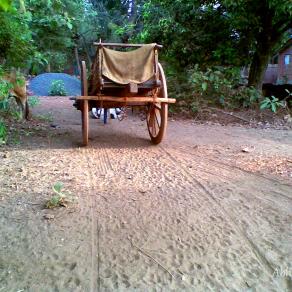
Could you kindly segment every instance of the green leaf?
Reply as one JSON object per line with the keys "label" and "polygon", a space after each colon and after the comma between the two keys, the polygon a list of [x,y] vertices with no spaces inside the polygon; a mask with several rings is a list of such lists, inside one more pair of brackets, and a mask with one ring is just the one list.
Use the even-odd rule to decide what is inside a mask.
{"label": "green leaf", "polygon": [[274,103],[272,103],[271,106],[272,113],[273,111],[275,113],[277,109],[276,108],[276,104]]}
{"label": "green leaf", "polygon": [[63,184],[61,182],[57,182],[53,187],[54,192],[55,192],[59,194],[61,191],[63,187]]}
{"label": "green leaf", "polygon": [[10,0],[0,0],[0,10],[8,11],[11,7],[12,1]]}
{"label": "green leaf", "polygon": [[207,90],[207,86],[208,86],[207,82],[203,82],[201,86],[202,86],[202,90],[205,91]]}
{"label": "green leaf", "polygon": [[74,27],[73,26],[70,22],[67,22],[67,26],[70,30]]}
{"label": "green leaf", "polygon": [[260,106],[261,111],[262,110],[265,109],[269,107],[268,104],[269,106],[269,102],[265,101],[263,101]]}

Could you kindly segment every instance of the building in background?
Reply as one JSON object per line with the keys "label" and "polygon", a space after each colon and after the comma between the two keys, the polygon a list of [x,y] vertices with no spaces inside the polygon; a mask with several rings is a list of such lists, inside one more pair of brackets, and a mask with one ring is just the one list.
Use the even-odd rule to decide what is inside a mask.
{"label": "building in background", "polygon": [[279,52],[279,53],[272,58],[272,60],[271,64],[269,64],[265,73],[263,84],[267,84],[280,85],[291,84],[292,86],[292,38],[290,38],[290,39],[286,44]]}

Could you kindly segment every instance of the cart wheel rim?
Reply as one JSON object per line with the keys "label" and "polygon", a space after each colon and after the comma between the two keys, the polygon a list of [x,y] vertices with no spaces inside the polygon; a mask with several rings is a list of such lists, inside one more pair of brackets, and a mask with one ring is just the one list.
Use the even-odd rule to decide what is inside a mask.
{"label": "cart wheel rim", "polygon": [[[157,144],[161,142],[167,127],[168,108],[168,104],[164,103],[153,103],[148,106],[148,109],[146,118],[148,130],[151,139],[154,144]],[[166,81],[163,69],[160,63],[158,64],[159,74],[159,79],[161,82],[161,87],[159,88],[157,93],[159,97],[166,98],[168,98]]]}
{"label": "cart wheel rim", "polygon": [[150,133],[150,136],[154,138],[158,136],[162,125],[162,109],[160,104],[153,104],[148,107],[147,121],[148,129]]}

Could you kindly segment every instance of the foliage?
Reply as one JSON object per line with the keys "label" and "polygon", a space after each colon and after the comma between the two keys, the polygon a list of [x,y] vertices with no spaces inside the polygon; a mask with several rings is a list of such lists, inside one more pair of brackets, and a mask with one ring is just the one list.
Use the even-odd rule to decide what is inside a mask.
{"label": "foliage", "polygon": [[9,92],[12,87],[13,87],[12,83],[4,79],[3,77],[5,73],[5,72],[2,66],[0,64],[0,110],[5,111],[7,111],[9,107]]}
{"label": "foliage", "polygon": [[65,201],[66,195],[62,192],[63,186],[63,185],[60,181],[53,186],[53,190],[54,194],[46,204],[46,208],[50,209],[62,206],[66,206]]}
{"label": "foliage", "polygon": [[32,108],[38,106],[40,103],[40,99],[36,96],[29,96],[28,99],[28,103],[30,108]]}
{"label": "foliage", "polygon": [[99,38],[109,41],[118,41],[127,42],[134,36],[135,36],[141,25],[140,13],[142,6],[145,1],[141,0],[123,0],[119,1],[105,0],[91,0],[92,5],[96,12],[96,20],[99,25]]}
{"label": "foliage", "polygon": [[[116,42],[156,42],[165,45],[159,57],[167,66],[170,95],[186,101],[191,111],[197,111],[202,101],[210,97],[213,102],[225,106],[251,106],[258,98],[258,91],[253,87],[260,88],[263,73],[269,58],[287,38],[287,30],[292,27],[292,0],[256,0],[252,1],[240,0],[130,0],[22,0],[16,1],[0,0],[0,65],[9,70],[13,67],[23,69],[25,73],[38,74],[47,71],[63,71],[71,63],[74,55],[76,64],[85,57],[89,65],[95,52],[92,43],[98,40]],[[238,68],[250,64],[249,87],[240,86]],[[7,106],[7,93],[10,85],[6,82],[0,82],[1,107]]]}
{"label": "foliage", "polygon": [[64,81],[60,80],[54,80],[51,84],[49,92],[49,95],[54,96],[66,96],[67,94],[67,90],[66,92]]}
{"label": "foliage", "polygon": [[59,182],[55,183],[57,184],[54,184],[52,189],[53,189],[54,194],[46,204],[46,208],[51,209],[58,207],[67,207],[68,205],[68,203],[72,202],[76,199],[69,194],[64,192],[63,190],[64,186],[63,183]]}
{"label": "foliage", "polygon": [[35,61],[32,57],[31,61],[32,73],[38,73],[46,69],[48,71],[54,70],[58,71],[62,70],[65,66],[69,57],[72,55],[74,44],[74,29],[80,17],[80,15],[83,11],[83,1],[75,0],[56,0],[52,1],[42,0],[26,0],[27,12],[30,18],[30,28],[33,33],[33,40],[37,47],[37,51],[35,54],[37,58]]}
{"label": "foliage", "polygon": [[267,97],[262,101],[260,105],[260,109],[269,109],[273,112],[276,113],[278,109],[278,108],[283,107],[285,106],[283,101],[281,101],[277,98],[275,96],[271,96],[271,98],[269,97]]}
{"label": "foliage", "polygon": [[190,71],[190,81],[194,90],[194,93],[198,95],[203,98],[209,98],[213,103],[221,105],[225,107],[249,107],[253,105],[258,100],[259,96],[259,92],[253,88],[240,85],[241,81],[239,69],[235,68],[230,68],[214,67],[213,69],[209,68],[205,71],[200,71],[197,65],[195,68]]}
{"label": "foliage", "polygon": [[263,72],[271,55],[286,35],[288,29],[292,27],[292,2],[288,0],[281,1],[273,0],[257,0],[253,1],[239,0],[200,1],[196,0],[147,0],[143,6],[142,15],[144,26],[138,37],[139,41],[152,42],[162,42],[167,49],[165,55],[168,62],[177,67],[193,66],[198,63],[201,70],[218,65],[227,65],[240,66],[251,64],[249,85],[253,85],[260,89]]}
{"label": "foliage", "polygon": [[0,78],[0,102],[4,101],[8,96],[9,94],[10,89],[14,86],[9,82],[7,80],[1,79],[1,76]]}
{"label": "foliage", "polygon": [[34,116],[35,118],[44,122],[53,122],[54,119],[52,114],[50,111],[49,113],[43,114],[39,114]]}
{"label": "foliage", "polygon": [[0,117],[0,145],[5,144],[7,140],[7,129],[5,124],[3,120]]}
{"label": "foliage", "polygon": [[5,11],[9,10],[11,8],[11,4],[12,0],[0,0],[0,12],[1,10]]}
{"label": "foliage", "polygon": [[15,67],[23,67],[27,66],[31,53],[34,49],[32,42],[32,34],[28,26],[29,18],[26,14],[20,14],[14,6],[8,12],[0,11],[0,48],[1,46],[0,55],[0,65],[4,65],[6,68]]}
{"label": "foliage", "polygon": [[[23,75],[19,72],[15,72],[15,71],[9,73],[5,72],[5,71],[1,65],[0,66],[0,110],[4,112],[8,113],[14,118],[18,120],[22,119],[22,113],[21,113],[15,109],[19,106],[15,103],[14,97],[10,96],[10,90],[15,86],[20,86],[20,87],[25,85],[25,79]],[[8,75],[9,79],[6,79]]]}
{"label": "foliage", "polygon": [[178,67],[193,66],[198,63],[200,67],[205,68],[210,65],[227,65],[231,64],[240,65],[243,60],[238,47],[238,41],[234,35],[233,29],[221,5],[214,5],[213,1],[203,1],[205,2],[189,0],[184,1],[176,0],[172,1],[168,0],[161,1],[151,0],[144,4],[142,14],[144,25],[144,29],[140,32],[139,37],[142,42],[153,42],[163,43],[167,49],[166,55],[167,61]]}
{"label": "foliage", "polygon": [[0,11],[0,45],[1,49],[0,54],[0,64],[5,65],[6,68],[15,67],[25,68],[29,67],[32,74],[40,73],[45,70],[63,70],[66,64],[68,59],[72,56],[74,44],[74,37],[77,25],[80,21],[81,17],[84,13],[84,6],[86,1],[78,0],[54,0],[50,1],[46,0],[21,0],[19,1],[14,1],[11,6],[7,11]]}
{"label": "foliage", "polygon": [[250,55],[249,62],[250,60],[249,85],[255,86],[259,89],[261,89],[263,77],[269,60],[281,42],[281,41],[285,39],[292,26],[292,4],[291,0],[284,0],[280,1],[276,0],[256,0],[252,1],[240,0],[221,0],[220,2],[226,11],[230,19],[230,23],[238,35],[239,43],[244,50],[246,56]]}
{"label": "foliage", "polygon": [[194,94],[193,86],[190,85],[189,77],[187,73],[183,71],[177,71],[171,66],[167,67],[166,68],[167,81],[168,89],[168,95],[176,98],[179,102],[179,109],[176,107],[172,108],[168,108],[174,110],[176,109],[182,111],[186,110],[194,113],[198,111],[200,102],[202,106],[202,101],[197,98],[199,97]]}
{"label": "foliage", "polygon": [[260,105],[260,109],[269,109],[273,112],[276,113],[279,108],[285,108],[288,112],[289,110],[289,105],[288,103],[292,101],[288,99],[292,97],[292,93],[288,90],[286,88],[286,91],[288,95],[282,100],[280,100],[274,96],[269,97],[265,97],[261,102]]}

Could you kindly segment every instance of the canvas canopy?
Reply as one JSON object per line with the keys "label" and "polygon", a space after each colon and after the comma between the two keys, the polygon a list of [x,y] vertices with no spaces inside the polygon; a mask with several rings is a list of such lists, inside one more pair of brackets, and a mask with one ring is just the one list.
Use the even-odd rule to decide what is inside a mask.
{"label": "canvas canopy", "polygon": [[154,57],[155,53],[154,50],[155,44],[149,44],[142,47],[132,51],[123,52],[109,49],[102,47],[101,49],[102,71],[102,75],[117,83],[121,84],[125,84],[134,83],[139,84],[145,82],[153,77],[155,73],[154,70]]}

